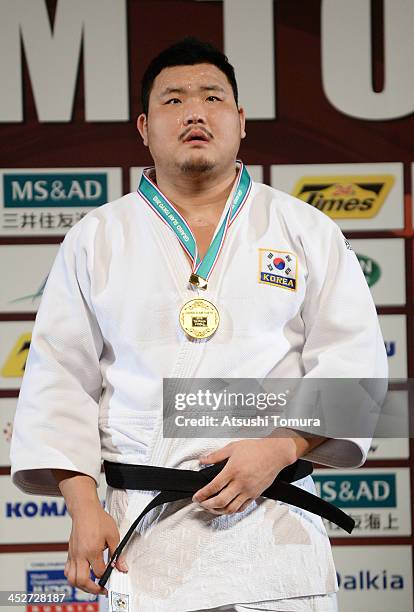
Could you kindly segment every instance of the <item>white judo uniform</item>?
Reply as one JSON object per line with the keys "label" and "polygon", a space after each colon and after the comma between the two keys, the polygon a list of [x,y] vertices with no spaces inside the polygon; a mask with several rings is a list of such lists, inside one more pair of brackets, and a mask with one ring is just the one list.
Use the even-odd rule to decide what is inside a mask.
{"label": "white judo uniform", "polygon": [[[280,191],[254,182],[247,201],[230,229],[205,292],[189,287],[190,264],[177,238],[136,192],[91,211],[67,233],[51,270],[37,316],[16,415],[11,454],[13,482],[27,493],[60,495],[50,468],[74,470],[90,475],[99,483],[102,458],[110,461],[199,470],[198,457],[226,445],[231,439],[164,439],[162,435],[162,377],[190,378],[387,377],[386,355],[373,301],[356,257],[335,223],[314,208]],[[111,573],[110,588],[130,595],[130,611],[181,612],[241,603],[271,601],[263,609],[293,609],[278,606],[277,600],[334,593],[338,588],[329,540],[320,517],[289,505],[260,497],[239,514],[215,516],[194,503],[182,500],[152,509],[144,518],[125,551],[129,574]],[[220,327],[209,340],[189,341],[179,325],[178,314],[182,305],[198,295],[214,303],[220,312]],[[370,439],[329,439],[306,457],[310,460],[334,467],[357,467],[365,461]],[[114,516],[122,535],[156,492],[107,490],[107,510]],[[291,254],[296,264],[295,288],[259,281],[260,260],[265,250]],[[314,492],[311,476],[295,484]],[[222,219],[230,205],[229,197]]]}

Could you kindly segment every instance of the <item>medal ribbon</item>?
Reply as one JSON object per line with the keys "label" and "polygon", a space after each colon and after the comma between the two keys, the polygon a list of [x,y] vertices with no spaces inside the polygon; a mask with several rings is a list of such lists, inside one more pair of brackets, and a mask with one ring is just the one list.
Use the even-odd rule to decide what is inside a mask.
{"label": "medal ribbon", "polygon": [[238,162],[240,166],[234,190],[231,204],[227,213],[213,239],[203,259],[199,258],[196,241],[190,227],[174,206],[162,193],[149,176],[150,168],[146,168],[142,175],[138,189],[140,195],[161,219],[176,235],[181,245],[192,261],[192,272],[207,281],[211,274],[218,259],[229,228],[240,212],[250,192],[252,181],[247,169],[242,162]]}

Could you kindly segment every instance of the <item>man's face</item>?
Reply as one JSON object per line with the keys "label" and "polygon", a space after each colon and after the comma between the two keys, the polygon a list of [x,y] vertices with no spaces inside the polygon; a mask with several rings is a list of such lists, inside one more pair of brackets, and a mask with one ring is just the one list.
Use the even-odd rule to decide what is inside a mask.
{"label": "man's face", "polygon": [[224,172],[234,164],[240,145],[240,139],[245,137],[245,117],[243,109],[238,109],[234,97],[232,88],[225,74],[214,65],[205,63],[195,65],[170,67],[163,69],[154,81],[149,100],[148,116],[141,114],[138,118],[137,125],[143,139],[144,144],[148,146],[157,168],[169,172],[180,171],[195,175],[213,170],[217,173]]}

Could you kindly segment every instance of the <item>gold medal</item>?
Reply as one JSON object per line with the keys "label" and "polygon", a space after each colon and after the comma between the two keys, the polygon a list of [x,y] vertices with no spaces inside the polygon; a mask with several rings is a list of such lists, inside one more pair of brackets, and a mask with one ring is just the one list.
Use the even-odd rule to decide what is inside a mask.
{"label": "gold medal", "polygon": [[204,339],[213,335],[218,327],[220,318],[217,308],[210,302],[201,298],[196,298],[185,303],[180,310],[179,319],[181,327],[189,337],[196,339]]}

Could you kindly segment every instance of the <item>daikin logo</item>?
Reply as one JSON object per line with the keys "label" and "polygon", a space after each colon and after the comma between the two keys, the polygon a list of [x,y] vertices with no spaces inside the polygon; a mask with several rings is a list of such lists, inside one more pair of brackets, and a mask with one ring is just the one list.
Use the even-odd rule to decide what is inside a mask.
{"label": "daikin logo", "polygon": [[106,173],[57,172],[52,172],[31,174],[13,173],[4,173],[3,179],[4,207],[9,209],[24,208],[35,208],[40,207],[44,208],[63,207],[95,207],[103,204],[108,201],[108,177]]}
{"label": "daikin logo", "polygon": [[338,586],[344,590],[353,590],[370,591],[368,590],[385,591],[400,590],[404,589],[404,578],[402,575],[389,573],[388,570],[384,569],[380,571],[374,571],[367,569],[351,574],[341,574],[338,570],[337,572]]}

